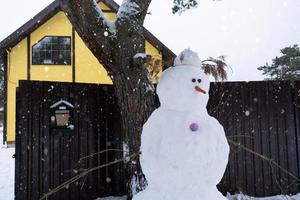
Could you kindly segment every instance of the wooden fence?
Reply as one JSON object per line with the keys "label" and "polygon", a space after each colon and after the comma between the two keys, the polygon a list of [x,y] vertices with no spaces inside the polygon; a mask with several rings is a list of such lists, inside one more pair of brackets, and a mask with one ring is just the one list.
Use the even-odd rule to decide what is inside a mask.
{"label": "wooden fence", "polygon": [[224,127],[228,139],[232,140],[239,144],[267,157],[294,175],[296,176],[292,177],[269,161],[264,160],[253,154],[249,153],[235,145],[231,145],[230,161],[225,174],[218,188],[223,192],[236,192],[240,191],[247,194],[255,196],[267,196],[279,194],[294,194],[300,191],[299,183],[294,177],[300,177],[299,169],[300,165],[300,131],[299,127],[300,101],[300,82],[293,83],[286,81],[271,81],[269,82],[236,82],[218,83],[213,85],[210,92],[210,101],[208,105],[208,109],[211,115],[216,117]]}
{"label": "wooden fence", "polygon": [[[121,157],[123,154],[119,152],[109,151],[85,160],[79,163],[79,159],[97,152],[107,149],[120,149],[122,139],[119,129],[120,120],[118,108],[116,105],[112,87],[94,85],[44,82],[25,82],[21,82],[17,94],[17,120],[16,151],[15,194],[17,200],[37,200],[52,189],[87,169],[113,161]],[[100,170],[95,172],[55,194],[47,199],[50,200],[58,199],[67,200],[93,200],[97,197],[101,196],[118,195],[123,195],[125,191],[123,180],[123,169],[122,164],[117,164]],[[50,106],[61,99],[69,101],[74,105],[73,122],[75,127],[72,133],[58,134],[50,128]]]}
{"label": "wooden fence", "polygon": [[[16,169],[16,183],[15,191],[17,200],[33,200],[38,199],[45,193],[84,170],[122,157],[122,153],[109,152],[78,163],[79,158],[107,149],[122,149],[122,136],[120,132],[120,116],[112,86],[102,85],[43,82],[21,81],[17,94],[17,106]],[[300,192],[299,182],[294,178],[300,176],[300,127],[299,123],[300,99],[300,82],[228,82],[211,84],[210,99],[208,106],[209,113],[218,119],[224,127],[227,137],[238,145],[231,145],[230,160],[223,179],[217,188],[224,193],[229,192],[233,193],[240,192],[255,196],[266,196],[280,194],[292,194]],[[73,184],[48,199],[56,199],[71,200],[78,199],[94,199],[98,196],[123,195],[125,191],[123,165],[117,164],[100,170]],[[62,99],[70,102],[75,106],[73,123],[76,129],[70,134],[54,134],[50,126],[50,105]],[[249,153],[239,147],[248,148],[279,164],[284,169],[292,173],[295,177],[289,175],[283,170],[256,155]]]}

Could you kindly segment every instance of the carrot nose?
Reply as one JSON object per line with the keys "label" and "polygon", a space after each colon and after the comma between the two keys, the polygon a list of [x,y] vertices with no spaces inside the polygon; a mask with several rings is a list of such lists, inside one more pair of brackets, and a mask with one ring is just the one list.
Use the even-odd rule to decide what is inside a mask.
{"label": "carrot nose", "polygon": [[205,91],[205,90],[198,86],[195,86],[195,90],[198,92],[200,92],[204,94],[208,93]]}

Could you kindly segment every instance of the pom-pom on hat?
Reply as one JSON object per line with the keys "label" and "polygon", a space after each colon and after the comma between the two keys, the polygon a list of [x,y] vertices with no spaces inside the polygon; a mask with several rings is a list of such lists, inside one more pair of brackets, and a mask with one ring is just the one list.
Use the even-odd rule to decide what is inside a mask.
{"label": "pom-pom on hat", "polygon": [[186,49],[180,53],[176,58],[174,62],[174,66],[176,67],[178,65],[189,65],[197,67],[202,67],[201,59],[199,57],[197,53],[189,49]]}
{"label": "pom-pom on hat", "polygon": [[211,57],[203,61],[202,62],[197,53],[189,49],[186,49],[180,53],[176,58],[174,62],[174,67],[182,65],[187,65],[191,66],[198,67],[202,70],[203,70],[206,75],[210,75],[215,78],[216,81],[221,80],[226,80],[227,78],[227,73],[225,69],[227,66],[224,55],[217,58],[213,58]]}

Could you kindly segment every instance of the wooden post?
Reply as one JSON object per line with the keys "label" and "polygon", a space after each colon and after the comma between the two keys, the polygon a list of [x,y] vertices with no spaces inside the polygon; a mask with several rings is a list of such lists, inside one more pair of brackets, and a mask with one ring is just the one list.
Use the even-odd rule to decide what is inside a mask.
{"label": "wooden post", "polygon": [[4,125],[3,123],[3,145],[6,142],[7,138],[7,82],[8,78],[7,73],[7,64],[8,56],[7,52],[5,52],[1,55],[0,56],[0,63],[3,64],[4,72],[4,93],[3,112],[3,116],[4,116],[3,121]]}

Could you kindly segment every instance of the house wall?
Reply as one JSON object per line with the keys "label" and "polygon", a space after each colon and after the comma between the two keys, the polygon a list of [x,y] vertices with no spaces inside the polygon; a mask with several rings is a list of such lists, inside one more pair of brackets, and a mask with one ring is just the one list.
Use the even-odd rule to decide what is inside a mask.
{"label": "house wall", "polygon": [[[31,54],[32,49],[31,47],[37,43],[46,36],[72,36],[72,27],[69,21],[63,12],[59,12],[49,20],[38,28],[38,29],[31,33],[30,38],[30,60],[32,58]],[[50,81],[57,81],[72,82],[72,65],[30,65],[30,74],[31,80]]]}
{"label": "house wall", "polygon": [[[10,143],[15,141],[15,132],[16,96],[16,90],[19,80],[32,80],[45,81],[68,82],[89,83],[108,84],[112,84],[111,79],[107,76],[107,72],[104,68],[93,55],[76,32],[73,35],[73,29],[70,22],[63,12],[59,12],[34,31],[26,38],[21,41],[12,49],[8,55],[8,68],[7,73],[8,77],[7,96],[7,114],[6,118],[7,122],[7,142]],[[72,65],[32,65],[31,58],[32,60],[32,46],[46,36],[67,36],[72,37],[73,43],[72,50],[74,47],[75,59],[72,59]],[[146,41],[146,52],[156,57],[161,59],[162,57],[161,53],[152,45]],[[114,20],[116,16],[116,13],[111,12],[110,8],[101,2],[99,4],[109,20]],[[29,49],[29,56],[27,53]]]}
{"label": "house wall", "polygon": [[25,38],[17,45],[13,48],[12,49],[8,55],[8,59],[7,82],[7,114],[6,118],[7,122],[7,140],[8,142],[16,140],[15,139],[15,124],[16,102],[16,89],[18,85],[19,80],[26,80],[27,78],[27,39]]}

